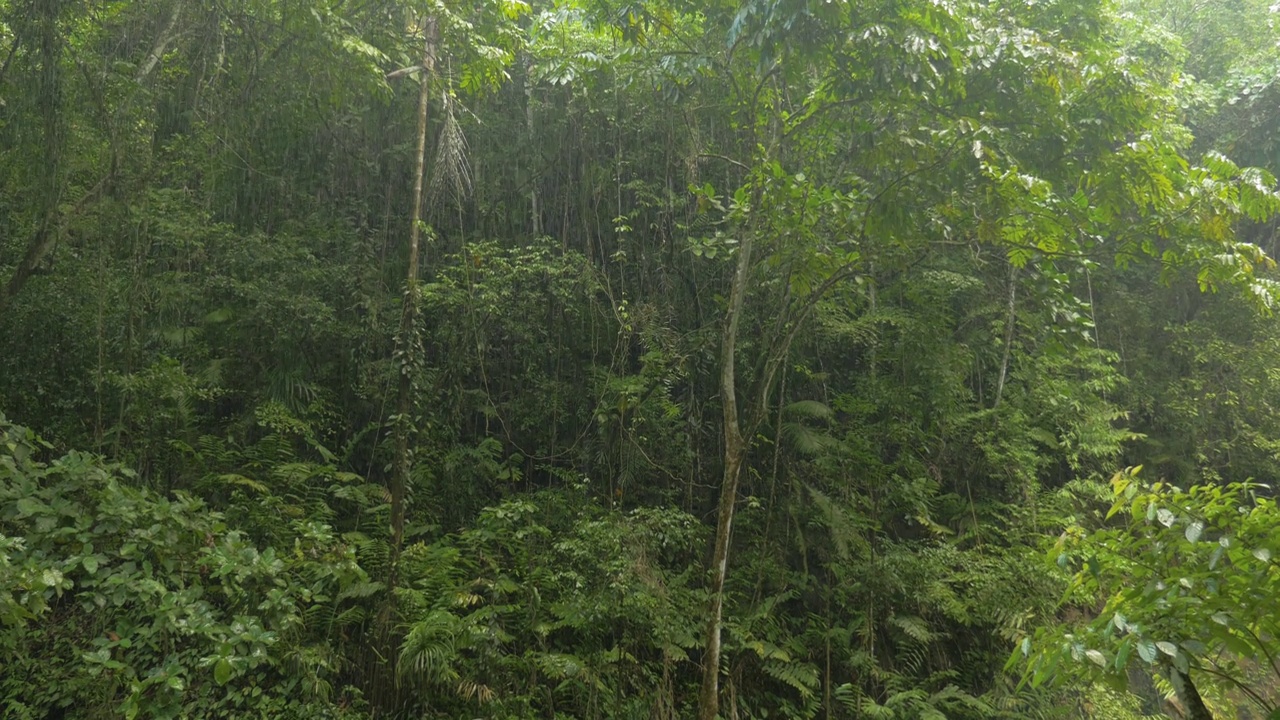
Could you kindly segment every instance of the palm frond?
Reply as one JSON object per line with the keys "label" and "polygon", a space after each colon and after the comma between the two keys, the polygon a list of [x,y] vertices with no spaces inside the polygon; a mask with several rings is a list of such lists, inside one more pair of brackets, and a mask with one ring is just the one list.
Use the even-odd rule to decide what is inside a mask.
{"label": "palm frond", "polygon": [[449,196],[459,204],[472,193],[472,177],[469,159],[469,147],[458,117],[458,101],[450,89],[442,93],[442,114],[441,129],[429,184],[429,196],[433,204]]}

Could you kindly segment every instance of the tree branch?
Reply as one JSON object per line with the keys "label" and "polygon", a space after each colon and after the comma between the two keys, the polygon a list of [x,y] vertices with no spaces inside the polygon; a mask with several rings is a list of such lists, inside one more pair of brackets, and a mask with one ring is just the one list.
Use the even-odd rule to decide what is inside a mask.
{"label": "tree branch", "polygon": [[176,0],[166,26],[158,37],[151,51],[135,77],[135,82],[142,83],[155,68],[164,54],[168,45],[174,38],[174,29],[180,17],[183,7],[183,0]]}

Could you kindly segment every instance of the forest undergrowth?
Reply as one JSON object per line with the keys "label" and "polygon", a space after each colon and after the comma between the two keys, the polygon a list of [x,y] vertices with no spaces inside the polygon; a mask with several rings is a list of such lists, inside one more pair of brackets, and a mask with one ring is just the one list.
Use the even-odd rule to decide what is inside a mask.
{"label": "forest undergrowth", "polygon": [[1280,328],[1275,317],[1280,155],[1280,10],[1260,0],[391,0],[0,0],[0,718],[491,718],[495,720],[924,720],[1280,718],[1280,509]]}

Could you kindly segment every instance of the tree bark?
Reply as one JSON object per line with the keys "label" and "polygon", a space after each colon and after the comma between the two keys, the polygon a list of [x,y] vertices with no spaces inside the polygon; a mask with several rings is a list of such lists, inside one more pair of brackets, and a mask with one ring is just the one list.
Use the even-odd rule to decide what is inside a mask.
{"label": "tree bark", "polygon": [[136,75],[135,82],[142,83],[155,68],[163,56],[169,44],[174,39],[174,31],[183,9],[183,0],[176,0],[173,6],[171,14],[166,25],[158,37],[152,49]]}
{"label": "tree bark", "polygon": [[719,670],[721,654],[721,626],[724,590],[732,526],[742,465],[746,455],[747,445],[741,430],[736,394],[736,337],[742,314],[751,262],[752,237],[749,231],[741,242],[722,339],[720,392],[723,408],[724,442],[724,464],[712,561],[709,614],[698,715],[699,720],[716,720],[719,709]]}
{"label": "tree bark", "polygon": [[1207,707],[1189,675],[1172,666],[1169,672],[1171,684],[1183,708],[1185,720],[1214,720],[1214,716]]}

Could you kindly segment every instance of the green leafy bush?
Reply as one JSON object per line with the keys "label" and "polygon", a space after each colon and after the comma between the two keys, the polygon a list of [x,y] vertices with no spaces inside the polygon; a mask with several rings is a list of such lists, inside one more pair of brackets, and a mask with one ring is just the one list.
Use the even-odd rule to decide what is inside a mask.
{"label": "green leafy bush", "polygon": [[52,449],[32,432],[0,418],[0,667],[0,700],[14,717],[43,717],[54,711],[69,717],[338,717],[353,699],[333,696],[331,682],[339,667],[328,645],[333,628],[315,624],[321,610],[339,607],[344,589],[367,580],[351,547],[340,541],[326,525],[303,519],[289,522],[290,543],[258,549],[200,500],[179,491],[170,498],[130,486],[132,472],[92,455],[73,451],[47,462],[40,459]]}

